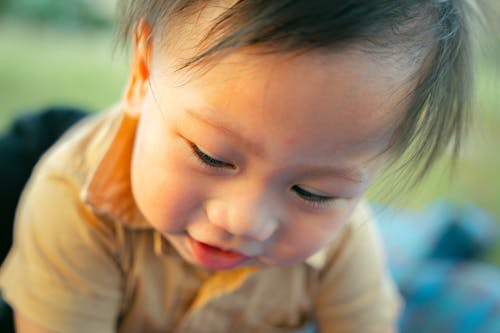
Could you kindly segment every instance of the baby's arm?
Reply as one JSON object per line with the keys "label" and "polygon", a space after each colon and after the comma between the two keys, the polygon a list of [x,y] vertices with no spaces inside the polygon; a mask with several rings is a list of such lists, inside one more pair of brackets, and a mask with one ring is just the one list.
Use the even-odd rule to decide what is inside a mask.
{"label": "baby's arm", "polygon": [[13,247],[2,268],[0,282],[4,298],[8,301],[15,311],[16,323],[19,332],[114,332],[121,302],[122,274],[116,255],[113,226],[97,219],[86,206],[82,205],[79,198],[80,188],[73,180],[55,167],[49,167],[42,165],[37,170],[22,198],[16,220]]}
{"label": "baby's arm", "polygon": [[17,312],[15,312],[15,328],[17,333],[55,333],[57,332],[47,330],[39,326]]}
{"label": "baby's arm", "polygon": [[396,324],[400,306],[400,298],[386,268],[384,254],[376,227],[365,207],[361,206],[353,220],[337,247],[332,252],[323,272],[322,279],[315,303],[315,313],[319,332],[358,333],[382,333],[397,332]]}

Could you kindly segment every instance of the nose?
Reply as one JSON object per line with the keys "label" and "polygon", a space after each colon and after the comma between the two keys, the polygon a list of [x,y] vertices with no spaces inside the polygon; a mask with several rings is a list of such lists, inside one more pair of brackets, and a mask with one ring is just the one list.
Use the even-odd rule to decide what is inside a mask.
{"label": "nose", "polygon": [[271,212],[266,208],[264,203],[260,203],[256,200],[230,200],[226,201],[219,199],[211,200],[206,203],[206,213],[210,223],[222,229],[232,235],[263,242],[268,239],[274,234],[278,227],[278,222],[276,218],[273,218]]}

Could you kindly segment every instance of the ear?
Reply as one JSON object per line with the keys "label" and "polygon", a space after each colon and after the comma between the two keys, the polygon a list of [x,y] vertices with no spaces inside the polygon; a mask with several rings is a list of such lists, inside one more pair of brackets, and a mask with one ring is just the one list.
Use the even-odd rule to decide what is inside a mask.
{"label": "ear", "polygon": [[141,113],[143,100],[147,92],[150,73],[150,67],[153,41],[151,35],[152,29],[148,22],[141,19],[138,23],[135,32],[133,55],[129,80],[126,87],[122,102],[126,113],[133,117],[139,117]]}

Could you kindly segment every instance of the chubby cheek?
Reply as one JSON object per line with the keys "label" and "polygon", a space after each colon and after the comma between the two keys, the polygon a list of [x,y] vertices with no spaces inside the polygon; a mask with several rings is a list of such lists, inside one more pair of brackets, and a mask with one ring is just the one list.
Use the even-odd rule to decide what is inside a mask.
{"label": "chubby cheek", "polygon": [[201,195],[202,191],[197,184],[196,180],[185,167],[185,159],[179,151],[175,137],[156,132],[153,126],[143,124],[148,130],[142,132],[140,123],[137,135],[132,158],[131,173],[132,190],[137,206],[148,221],[155,229],[163,233],[174,233],[183,232],[187,223],[200,208],[202,199]]}
{"label": "chubby cheek", "polygon": [[284,222],[280,235],[275,241],[271,250],[266,259],[266,264],[277,265],[288,265],[303,261],[314,254],[325,246],[337,236],[342,228],[346,225],[359,199],[346,202],[337,208],[330,214],[321,215],[323,214],[313,215],[296,213],[288,217],[288,221]]}

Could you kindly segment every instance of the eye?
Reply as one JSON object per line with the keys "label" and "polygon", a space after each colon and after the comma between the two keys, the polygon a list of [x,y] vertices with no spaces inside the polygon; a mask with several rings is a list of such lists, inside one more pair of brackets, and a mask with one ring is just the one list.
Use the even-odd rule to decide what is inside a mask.
{"label": "eye", "polygon": [[201,162],[206,166],[219,169],[220,168],[224,168],[235,169],[234,165],[230,163],[222,161],[212,157],[206,153],[201,150],[198,146],[192,143],[190,143],[191,148],[193,152],[200,162]]}
{"label": "eye", "polygon": [[313,206],[322,206],[331,203],[335,198],[336,197],[320,195],[308,191],[297,185],[293,185],[292,189],[299,197],[310,204],[313,204]]}

